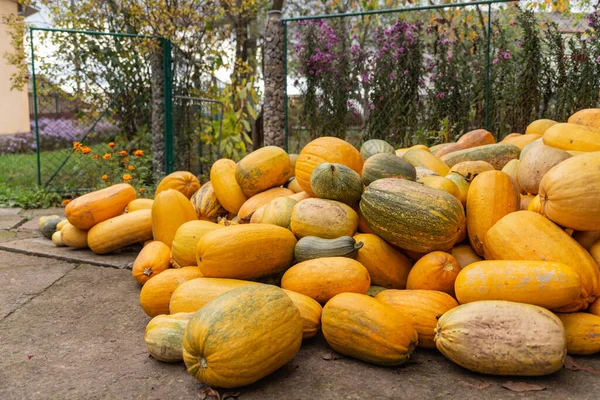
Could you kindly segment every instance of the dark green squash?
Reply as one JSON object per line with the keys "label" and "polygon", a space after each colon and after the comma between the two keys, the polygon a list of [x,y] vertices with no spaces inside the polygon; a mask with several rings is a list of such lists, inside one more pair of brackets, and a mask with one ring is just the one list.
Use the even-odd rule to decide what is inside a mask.
{"label": "dark green squash", "polygon": [[311,176],[311,188],[317,197],[324,199],[335,200],[346,204],[352,207],[358,203],[363,191],[363,184],[360,175],[355,171],[345,165],[334,163],[323,163],[314,169]]}
{"label": "dark green squash", "polygon": [[356,242],[355,239],[349,236],[344,236],[333,239],[325,239],[314,236],[307,236],[300,239],[295,246],[294,251],[295,261],[299,263],[305,261],[318,258],[331,257],[345,257],[355,259],[359,249],[363,246],[362,242]]}
{"label": "dark green squash", "polygon": [[370,139],[363,143],[361,147],[360,153],[365,160],[366,160],[375,155],[383,153],[395,154],[395,151],[392,145],[387,142],[383,140],[377,139]]}
{"label": "dark green squash", "polygon": [[457,198],[446,192],[406,180],[388,178],[376,181],[367,187],[361,199],[360,210],[368,225],[378,236],[390,243],[403,249],[415,252],[426,253],[437,250],[446,251],[450,249],[460,237],[461,229],[465,223],[465,214],[462,204]]}
{"label": "dark green squash", "polygon": [[56,226],[62,221],[66,219],[65,217],[61,217],[57,215],[52,215],[50,216],[40,217],[38,221],[38,226],[42,235],[48,239],[51,239],[53,234],[56,232]]}
{"label": "dark green squash", "polygon": [[416,170],[414,166],[404,159],[393,154],[381,153],[383,154],[377,154],[369,158],[364,164],[362,174],[362,179],[365,186],[367,186],[376,180],[386,178],[396,178],[405,179],[413,181],[416,179]]}

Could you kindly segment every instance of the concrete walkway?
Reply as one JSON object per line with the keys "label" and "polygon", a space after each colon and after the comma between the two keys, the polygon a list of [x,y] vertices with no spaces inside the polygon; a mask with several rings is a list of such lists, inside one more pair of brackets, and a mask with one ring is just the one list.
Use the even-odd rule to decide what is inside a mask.
{"label": "concrete walkway", "polygon": [[[7,221],[0,233],[0,283],[0,399],[215,399],[204,393],[205,387],[186,373],[184,365],[160,363],[147,354],[143,338],[145,326],[149,319],[139,307],[139,287],[132,278],[127,266],[136,257],[132,252],[107,257],[105,262],[94,258],[88,260],[89,252],[53,248],[51,252],[44,247],[46,240],[37,234],[37,221],[27,219],[37,215],[52,214],[46,211],[33,212],[13,211],[0,210],[0,221]],[[249,387],[228,394],[238,395],[240,399],[446,399],[508,399],[512,398],[569,399],[600,399],[600,374],[564,369],[550,377],[530,378],[490,377],[471,373],[451,363],[435,351],[418,350],[407,365],[396,368],[381,368],[338,355],[330,350],[321,336],[304,343],[295,359],[272,375]],[[600,369],[600,355],[574,358],[578,365]],[[519,384],[525,383],[543,391],[515,392],[503,387],[510,381]]]}

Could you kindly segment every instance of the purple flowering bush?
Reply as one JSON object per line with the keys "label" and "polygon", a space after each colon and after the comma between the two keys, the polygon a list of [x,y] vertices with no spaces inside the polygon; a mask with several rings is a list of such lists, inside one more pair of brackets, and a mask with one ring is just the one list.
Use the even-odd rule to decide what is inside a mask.
{"label": "purple flowering bush", "polygon": [[[566,32],[550,14],[519,9],[513,6],[501,6],[493,12],[491,34],[489,92],[486,94],[487,30],[487,16],[479,8],[438,10],[430,13],[402,13],[398,19],[380,15],[378,20],[347,18],[305,21],[294,27],[292,72],[296,64],[295,84],[301,94],[300,109],[299,120],[290,122],[291,129],[306,129],[312,138],[326,135],[344,138],[354,132],[360,132],[362,139],[378,138],[403,147],[419,142],[430,145],[442,141],[453,140],[462,133],[485,126],[487,104],[490,131],[499,139],[513,132],[523,132],[530,122],[539,118],[549,118],[562,121],[579,109],[600,106],[600,12],[594,11],[587,17],[587,26],[583,30],[578,19],[566,14],[574,27]],[[444,131],[437,137],[429,133]]]}

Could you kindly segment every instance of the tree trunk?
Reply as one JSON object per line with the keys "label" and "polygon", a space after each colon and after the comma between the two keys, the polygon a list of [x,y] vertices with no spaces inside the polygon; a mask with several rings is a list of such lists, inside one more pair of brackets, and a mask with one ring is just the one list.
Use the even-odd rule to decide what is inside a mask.
{"label": "tree trunk", "polygon": [[165,175],[165,154],[164,131],[164,73],[162,49],[158,46],[151,57],[151,69],[152,107],[152,119],[151,123],[152,137],[152,160],[153,178],[156,183]]}
{"label": "tree trunk", "polygon": [[264,144],[285,147],[284,104],[285,79],[283,67],[284,62],[283,57],[284,40],[283,33],[283,26],[281,22],[281,12],[277,10],[269,12],[265,26],[264,39],[264,57],[263,71],[265,88],[264,93],[263,119],[264,121]]}

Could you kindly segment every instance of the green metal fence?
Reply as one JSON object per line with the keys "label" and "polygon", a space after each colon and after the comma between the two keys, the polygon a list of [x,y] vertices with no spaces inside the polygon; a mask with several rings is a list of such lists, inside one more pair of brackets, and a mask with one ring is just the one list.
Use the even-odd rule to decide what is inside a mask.
{"label": "green metal fence", "polygon": [[128,182],[139,188],[149,189],[163,175],[179,169],[189,170],[200,175],[206,167],[202,163],[207,154],[212,155],[219,149],[201,145],[201,133],[207,123],[217,121],[224,115],[212,106],[219,103],[205,98],[210,93],[217,93],[223,87],[213,79],[202,79],[198,64],[169,41],[163,38],[123,33],[84,31],[30,27],[32,85],[30,98],[32,127],[36,140],[38,184],[57,192],[82,192],[119,182]]}
{"label": "green metal fence", "polygon": [[586,2],[578,3],[571,1],[569,10],[564,3],[493,0],[451,4],[438,4],[406,8],[291,18],[284,19],[286,92],[285,96],[286,136],[289,152],[298,152],[306,142],[320,136],[337,136],[357,144],[369,138],[384,139],[399,147],[420,143],[430,145],[453,140],[460,134],[473,129],[487,128],[499,139],[514,131],[523,133],[528,123],[541,117],[563,121],[577,109],[600,106],[600,18],[598,12]]}

